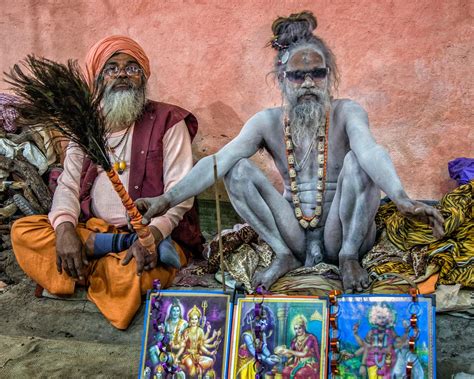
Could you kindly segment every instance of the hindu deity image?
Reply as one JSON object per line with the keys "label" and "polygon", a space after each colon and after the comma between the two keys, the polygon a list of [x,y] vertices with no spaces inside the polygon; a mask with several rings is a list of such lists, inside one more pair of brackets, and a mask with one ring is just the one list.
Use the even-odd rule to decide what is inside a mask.
{"label": "hindu deity image", "polygon": [[143,378],[158,379],[162,378],[185,379],[224,379],[227,365],[226,359],[229,339],[230,315],[230,298],[229,294],[206,292],[197,292],[187,293],[172,291],[163,291],[160,296],[152,297],[149,303],[149,317],[143,347],[141,361],[141,374]]}
{"label": "hindu deity image", "polygon": [[[211,323],[203,321],[205,318],[205,311],[207,307],[207,301],[202,301],[202,311],[195,305],[187,312],[187,319],[188,325],[183,331],[180,340],[180,347],[175,356],[175,361],[178,362],[187,378],[194,378],[203,379],[205,376],[210,377],[215,376],[213,368],[221,341],[222,329],[211,331]],[[206,331],[202,328],[205,327]]]}
{"label": "hindu deity image", "polygon": [[291,327],[294,333],[294,337],[291,341],[289,349],[284,346],[277,346],[275,349],[275,354],[288,358],[282,371],[282,379],[315,379],[320,377],[320,347],[316,336],[307,331],[307,320],[304,315],[300,314],[292,318]]}
{"label": "hindu deity image", "polygon": [[[237,378],[242,379],[255,379],[257,372],[256,358],[257,353],[264,372],[271,370],[271,368],[281,361],[279,357],[271,352],[273,345],[271,341],[274,325],[274,317],[272,312],[269,307],[263,305],[258,316],[255,314],[255,310],[251,309],[245,314],[241,337],[241,343],[238,352],[238,357]],[[256,330],[260,331],[256,334]]]}
{"label": "hindu deity image", "polygon": [[393,369],[397,360],[397,354],[394,343],[398,340],[402,345],[406,343],[408,335],[408,325],[404,322],[405,332],[402,336],[398,336],[394,328],[396,319],[396,311],[386,304],[383,303],[374,305],[369,308],[368,317],[370,328],[363,340],[359,334],[359,323],[355,323],[352,328],[354,337],[360,348],[355,352],[354,356],[362,356],[361,364],[359,369],[359,373],[362,378],[377,379],[391,379]]}

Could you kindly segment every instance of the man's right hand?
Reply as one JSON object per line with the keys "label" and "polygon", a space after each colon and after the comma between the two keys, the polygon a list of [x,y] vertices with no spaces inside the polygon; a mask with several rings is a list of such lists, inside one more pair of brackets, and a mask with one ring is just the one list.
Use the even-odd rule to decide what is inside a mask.
{"label": "man's right hand", "polygon": [[75,279],[83,280],[84,278],[86,267],[89,264],[86,257],[85,250],[73,224],[69,222],[63,222],[56,229],[56,239],[57,271],[61,274],[63,270],[71,277]]}
{"label": "man's right hand", "polygon": [[157,197],[141,198],[136,200],[135,203],[138,209],[143,216],[142,224],[147,224],[150,222],[151,218],[163,215],[170,209],[170,202],[165,194]]}

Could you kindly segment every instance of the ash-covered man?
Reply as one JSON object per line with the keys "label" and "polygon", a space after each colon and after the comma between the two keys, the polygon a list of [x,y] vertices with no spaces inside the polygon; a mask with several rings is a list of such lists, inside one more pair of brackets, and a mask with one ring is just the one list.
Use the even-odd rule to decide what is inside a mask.
{"label": "ash-covered man", "polygon": [[[141,303],[141,295],[151,288],[154,279],[160,279],[163,288],[171,284],[177,269],[186,262],[186,256],[180,247],[190,250],[199,248],[201,236],[193,206],[193,199],[180,202],[161,216],[154,219],[149,223],[159,250],[153,255],[144,250],[133,233],[118,233],[126,230],[127,222],[125,209],[103,170],[96,167],[75,145],[70,145],[65,153],[64,171],[58,180],[51,211],[48,216],[33,216],[17,220],[12,230],[12,241],[17,260],[26,273],[43,288],[56,295],[69,295],[73,293],[77,279],[88,286],[88,297],[115,327],[125,330]],[[179,107],[146,99],[146,84],[151,72],[148,57],[136,41],[124,36],[110,36],[96,43],[90,50],[86,58],[86,76],[90,86],[105,86],[103,109],[111,134],[108,141],[110,158],[132,198],[159,195],[173,187],[192,167],[191,141],[197,131],[197,120],[191,113]],[[179,246],[170,240],[171,232]]]}
{"label": "ash-covered man", "polygon": [[[368,286],[368,274],[359,264],[359,258],[373,246],[376,232],[374,218],[379,205],[381,189],[392,199],[403,214],[423,221],[431,225],[437,237],[443,234],[443,218],[435,209],[410,199],[405,192],[386,151],[376,143],[370,131],[367,113],[358,103],[347,99],[333,99],[331,93],[337,83],[337,69],[334,55],[323,40],[312,33],[318,23],[311,12],[302,13],[276,19],[272,26],[274,36],[270,42],[277,52],[275,70],[284,100],[282,107],[263,110],[255,115],[247,122],[238,136],[216,153],[218,174],[224,178],[231,202],[242,218],[251,225],[274,250],[276,257],[269,268],[254,275],[254,285],[264,284],[268,289],[279,277],[303,264],[312,265],[323,259],[339,263],[344,289],[361,291]],[[184,200],[201,192],[213,182],[213,157],[206,157],[200,161],[186,177],[172,189],[158,198],[137,201],[146,219],[164,212]],[[272,157],[284,181],[284,193],[280,194],[270,183],[260,170],[247,159],[263,147]]]}

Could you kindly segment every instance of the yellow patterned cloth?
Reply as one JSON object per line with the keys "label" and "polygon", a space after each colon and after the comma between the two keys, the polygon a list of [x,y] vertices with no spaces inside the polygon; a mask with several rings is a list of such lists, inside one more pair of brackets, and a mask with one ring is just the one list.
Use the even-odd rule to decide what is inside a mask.
{"label": "yellow patterned cloth", "polygon": [[439,284],[452,284],[459,283],[465,287],[474,287],[474,222],[473,199],[474,179],[470,183],[460,186],[444,196],[437,207],[441,212],[445,220],[444,226],[446,235],[441,239],[436,241],[429,226],[423,223],[403,217],[392,202],[380,207],[376,220],[378,226],[385,226],[386,239],[382,238],[364,258],[363,265],[371,273],[379,275],[389,273],[396,273],[409,276],[416,282],[422,281],[435,272],[439,272]]}

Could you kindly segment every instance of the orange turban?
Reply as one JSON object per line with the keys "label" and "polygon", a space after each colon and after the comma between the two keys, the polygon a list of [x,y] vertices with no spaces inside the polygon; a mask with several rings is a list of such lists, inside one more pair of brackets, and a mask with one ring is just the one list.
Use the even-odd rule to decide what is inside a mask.
{"label": "orange turban", "polygon": [[116,53],[124,53],[129,55],[136,59],[139,64],[142,68],[147,79],[150,75],[150,67],[149,60],[141,46],[129,37],[118,35],[114,35],[105,38],[97,42],[88,52],[85,60],[86,70],[86,78],[89,85],[92,89],[95,80],[100,73],[106,62]]}

